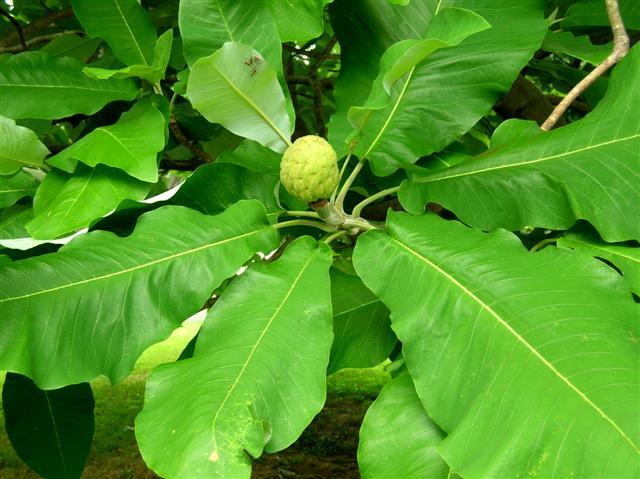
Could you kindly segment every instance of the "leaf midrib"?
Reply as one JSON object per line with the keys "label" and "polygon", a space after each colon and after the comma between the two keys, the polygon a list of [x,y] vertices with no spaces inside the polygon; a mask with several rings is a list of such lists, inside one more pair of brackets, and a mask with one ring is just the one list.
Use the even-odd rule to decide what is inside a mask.
{"label": "leaf midrib", "polygon": [[0,299],[0,304],[7,303],[11,301],[19,300],[41,295],[80,285],[82,285],[118,276],[159,264],[168,261],[204,250],[259,233],[268,230],[271,226],[258,229],[253,231],[212,243],[171,255],[118,271],[71,283],[52,288],[47,289],[24,295]]}
{"label": "leaf midrib", "polygon": [[217,409],[211,425],[215,447],[213,452],[217,452],[217,443],[215,431],[216,427],[216,423],[220,413],[223,410],[226,403],[239,383],[241,378],[262,340],[271,326],[271,325],[286,303],[312,259],[315,257],[315,251],[309,257],[292,283],[291,286],[265,326],[257,340],[248,355],[233,384],[230,386],[228,391],[220,405]]}
{"label": "leaf midrib", "polygon": [[527,161],[494,166],[476,170],[432,178],[427,178],[414,180],[413,183],[422,184],[445,180],[474,175],[503,169],[514,168],[521,166],[526,166],[568,156],[601,147],[611,145],[617,143],[634,139],[640,137],[640,133],[635,134],[630,136],[612,140],[581,148],[550,156]]}
{"label": "leaf midrib", "polygon": [[248,104],[269,126],[280,138],[284,142],[285,146],[290,145],[290,141],[287,137],[257,105],[246,95],[231,82],[229,78],[227,78],[217,65],[213,65],[214,68],[228,85],[236,92],[238,96]]}
{"label": "leaf midrib", "polygon": [[391,240],[401,247],[436,271],[461,290],[467,296],[497,320],[515,339],[529,350],[547,368],[566,385],[572,390],[587,404],[593,409],[615,429],[638,454],[640,454],[640,449],[626,433],[618,426],[616,422],[594,403],[550,362],[539,352],[505,320],[487,304],[461,283],[453,276],[418,252],[391,236],[386,236]]}

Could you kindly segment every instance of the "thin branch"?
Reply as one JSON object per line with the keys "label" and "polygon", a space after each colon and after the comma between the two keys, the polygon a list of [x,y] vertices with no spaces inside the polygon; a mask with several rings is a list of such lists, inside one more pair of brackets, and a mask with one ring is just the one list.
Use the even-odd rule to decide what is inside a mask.
{"label": "thin branch", "polygon": [[342,212],[344,211],[343,207],[345,198],[352,184],[355,180],[357,176],[364,166],[364,161],[359,161],[354,168],[350,175],[347,179],[337,195],[335,206],[338,210]]}
{"label": "thin branch", "polygon": [[[73,16],[73,11],[70,7],[69,9],[57,11],[46,16],[33,21],[21,29],[23,35],[26,37],[35,32],[49,27],[58,20],[71,17]],[[20,39],[18,32],[15,32],[6,36],[0,40],[0,46],[6,47],[7,46],[13,45]]]}
{"label": "thin branch", "polygon": [[195,157],[185,161],[175,160],[167,157],[163,157],[160,164],[161,169],[169,170],[188,171],[192,171],[204,164],[207,164],[201,158]]}
{"label": "thin branch", "polygon": [[610,55],[571,90],[555,108],[540,128],[544,131],[550,130],[575,99],[581,95],[594,81],[608,70],[625,56],[629,49],[630,42],[620,15],[618,1],[616,0],[605,0],[606,7],[613,34],[613,49]]}
{"label": "thin branch", "polygon": [[275,229],[279,229],[287,227],[298,226],[307,226],[314,227],[326,232],[333,232],[337,230],[335,228],[319,222],[310,220],[291,220],[283,222],[272,225]]}
{"label": "thin branch", "polygon": [[210,155],[195,145],[186,138],[184,134],[179,127],[176,119],[175,115],[171,114],[169,125],[170,129],[174,136],[178,141],[180,143],[200,158],[201,158],[204,163],[211,163],[214,161]]}
{"label": "thin branch", "polygon": [[28,50],[34,46],[42,43],[46,43],[59,37],[60,37],[72,34],[81,35],[85,35],[85,32],[78,30],[70,30],[66,31],[60,32],[34,37],[29,40],[23,45],[18,45],[7,47],[0,47],[0,53],[16,53]]}
{"label": "thin branch", "polygon": [[28,49],[25,39],[24,34],[22,27],[18,21],[7,11],[6,12],[4,8],[0,8],[0,14],[8,19],[15,29],[20,42],[20,46],[25,50]]}
{"label": "thin branch", "polygon": [[352,212],[352,216],[358,218],[362,210],[368,205],[380,199],[393,194],[396,194],[400,188],[399,186],[395,186],[378,192],[372,195],[356,205]]}

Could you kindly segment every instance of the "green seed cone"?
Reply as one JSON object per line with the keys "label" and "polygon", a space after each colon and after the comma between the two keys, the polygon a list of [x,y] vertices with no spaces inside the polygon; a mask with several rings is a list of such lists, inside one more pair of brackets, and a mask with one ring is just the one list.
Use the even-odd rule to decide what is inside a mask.
{"label": "green seed cone", "polygon": [[280,179],[287,191],[294,196],[306,202],[310,202],[320,199],[329,197],[338,184],[339,176],[336,153],[330,144],[321,137],[310,135],[297,139],[284,153],[280,167]]}

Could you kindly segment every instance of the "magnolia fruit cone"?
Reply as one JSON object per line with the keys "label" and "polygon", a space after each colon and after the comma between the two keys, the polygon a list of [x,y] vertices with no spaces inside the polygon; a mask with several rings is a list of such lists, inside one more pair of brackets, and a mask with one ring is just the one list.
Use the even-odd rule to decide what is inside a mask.
{"label": "magnolia fruit cone", "polygon": [[290,194],[308,203],[331,196],[339,181],[339,175],[336,153],[330,144],[320,136],[308,135],[297,139],[284,153],[280,167],[280,178],[283,185]]}

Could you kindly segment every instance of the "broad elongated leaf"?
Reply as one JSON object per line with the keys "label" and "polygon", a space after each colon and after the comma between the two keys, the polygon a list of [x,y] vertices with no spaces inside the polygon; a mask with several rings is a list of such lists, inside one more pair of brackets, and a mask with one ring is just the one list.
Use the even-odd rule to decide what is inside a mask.
{"label": "broad elongated leaf", "polygon": [[41,142],[33,131],[25,127],[17,125],[15,121],[9,118],[0,115],[0,175],[12,175],[16,173],[24,166],[41,166],[45,157],[49,152],[45,145]]}
{"label": "broad elongated leaf", "polygon": [[[405,40],[395,44],[385,51],[380,60],[380,70],[373,84],[368,99],[362,107],[352,107],[349,111],[349,119],[356,129],[365,134],[358,138],[358,145],[355,152],[364,158],[368,158],[370,153],[375,150],[377,144],[387,125],[372,125],[367,128],[368,121],[375,112],[389,106],[391,99],[391,88],[407,73],[407,82],[411,78],[418,64],[438,50],[456,45],[469,36],[491,27],[482,17],[471,11],[457,8],[446,8],[434,15],[429,24],[424,38]],[[406,83],[397,85],[400,90]]]}
{"label": "broad elongated leaf", "polygon": [[409,374],[405,372],[385,385],[380,394],[368,410],[360,430],[360,440],[358,450],[358,463],[362,479],[388,479],[392,478],[413,479],[449,479],[450,470],[437,451],[437,446],[445,436],[441,429],[430,420],[424,410]]}
{"label": "broad elongated leaf", "polygon": [[153,48],[156,41],[156,31],[149,17],[137,0],[71,0],[74,14],[85,30],[90,36],[104,39],[109,45],[118,58],[128,65],[151,65],[153,58]]}
{"label": "broad elongated leaf", "polygon": [[[584,0],[571,5],[568,9],[562,24],[564,26],[582,29],[586,27],[609,27],[610,23],[606,10],[605,3],[598,0]],[[627,29],[640,29],[640,4],[635,0],[618,0],[619,7],[623,22]]]}
{"label": "broad elongated leaf", "polygon": [[83,68],[83,72],[90,77],[99,79],[139,77],[144,79],[153,84],[157,84],[164,76],[170,57],[173,39],[173,34],[172,30],[168,30],[158,38],[154,47],[153,59],[150,65],[134,65],[116,70],[112,70],[103,68],[89,67]]}
{"label": "broad elongated leaf", "polygon": [[94,220],[111,212],[125,199],[142,200],[150,190],[151,184],[133,180],[121,171],[102,166],[90,168],[80,164],[74,174],[68,174],[55,169],[49,172],[36,193],[34,200],[34,218],[26,227],[32,237],[39,239],[52,239],[70,233],[87,226]]}
{"label": "broad elongated leaf", "polygon": [[24,205],[16,204],[0,211],[0,240],[20,238],[28,237],[29,235],[25,227],[26,223],[33,219],[33,211],[31,205]]}
{"label": "broad elongated leaf", "polygon": [[267,223],[263,207],[255,201],[237,203],[219,216],[207,216],[184,207],[168,206],[143,215],[131,236],[120,238],[111,233],[97,231],[79,237],[53,254],[27,259],[0,270],[0,368],[30,376],[42,388],[54,388],[77,382],[90,380],[103,373],[115,383],[127,376],[141,352],[149,345],[166,337],[182,321],[199,310],[217,286],[234,272],[257,251],[271,251],[276,245],[276,232]]}
{"label": "broad elongated leaf", "polygon": [[255,199],[260,201],[267,211],[268,215],[279,214],[282,210],[276,200],[274,191],[279,180],[278,176],[267,176],[249,171],[236,165],[220,163],[201,165],[185,182],[178,191],[171,199],[171,203],[190,207],[207,214],[216,214],[221,212],[238,201],[244,199]]}
{"label": "broad elongated leaf", "polygon": [[0,103],[2,107],[2,114],[15,119],[25,118],[42,119],[56,119],[79,113],[93,114],[109,102],[117,100],[132,100],[136,95],[138,90],[134,81],[130,79],[120,80],[116,79],[102,80],[91,79],[82,73],[83,63],[69,57],[55,57],[43,52],[26,52],[11,57],[0,63]]}
{"label": "broad elongated leaf", "polygon": [[78,160],[90,166],[102,164],[117,168],[142,181],[151,182],[156,182],[158,178],[157,153],[163,149],[165,144],[165,117],[150,100],[142,100],[135,104],[129,111],[124,112],[116,124],[97,128],[58,154],[48,159],[48,163],[70,173],[74,171]]}
{"label": "broad elongated leaf", "polygon": [[578,477],[636,477],[640,472],[639,371],[638,362],[638,309],[624,280],[607,266],[568,250],[548,248],[534,254],[527,251],[515,236],[501,229],[489,235],[432,215],[416,217],[391,212],[386,231],[372,231],[359,238],[354,254],[354,265],[367,286],[375,292],[391,310],[392,327],[403,344],[403,355],[419,396],[429,416],[448,434],[438,449],[451,468],[464,477],[516,477],[528,475],[551,478]]}
{"label": "broad elongated leaf", "polygon": [[580,227],[566,233],[557,241],[558,246],[570,248],[574,249],[582,253],[609,261],[619,269],[635,293],[640,295],[640,249],[637,245],[623,244],[615,244],[607,243],[601,240],[596,233],[585,227]]}
{"label": "broad elongated leaf", "polygon": [[578,219],[587,219],[607,241],[640,240],[640,221],[629,221],[629,212],[635,211],[640,201],[640,113],[630,106],[640,103],[640,46],[635,46],[613,72],[606,95],[595,110],[581,120],[548,133],[520,138],[448,169],[403,183],[400,193],[400,200],[405,208],[413,212],[422,211],[426,201],[436,202],[453,211],[463,222],[488,230],[496,227],[517,230],[529,225],[554,229],[567,229]]}
{"label": "broad elongated leaf", "polygon": [[207,0],[181,0],[179,14],[179,24],[184,46],[184,54],[188,64],[192,67],[201,58],[209,56],[219,49],[227,42],[240,42],[251,46],[262,54],[269,64],[274,66],[275,70],[281,70],[281,45],[275,23],[270,14],[268,4],[273,2],[257,2],[253,0],[218,0],[214,2]]}
{"label": "broad elongated leaf", "polygon": [[566,54],[596,65],[602,62],[611,52],[613,48],[611,44],[597,45],[592,44],[587,35],[577,37],[569,32],[558,32],[548,31],[541,48],[549,52]]}
{"label": "broad elongated leaf", "polygon": [[[514,0],[510,2],[508,12],[482,0],[447,1],[447,6],[467,9],[482,16],[492,27],[471,36],[455,47],[437,50],[394,87],[389,105],[370,116],[366,130],[358,145],[357,154],[368,156],[376,173],[383,176],[393,173],[398,167],[414,163],[418,158],[440,150],[455,140],[472,127],[510,87],[519,72],[538,48],[547,29],[542,13],[542,2],[535,0]],[[352,132],[346,117],[349,106],[362,105],[377,73],[379,59],[390,45],[400,40],[422,38],[434,15],[444,6],[437,0],[413,2],[406,6],[385,5],[373,0],[357,0],[337,3],[331,12],[343,57],[341,72],[335,88],[336,109],[329,126],[329,137],[338,148]]]}
{"label": "broad elongated leaf", "polygon": [[36,190],[36,182],[33,176],[28,173],[20,170],[18,173],[10,176],[0,176],[0,208],[5,208],[13,204],[18,200],[26,196],[33,196]]}
{"label": "broad elongated leaf", "polygon": [[284,150],[290,142],[289,138],[292,126],[286,110],[284,94],[277,81],[275,71],[257,51],[242,43],[228,42],[222,48],[211,55],[199,60],[194,64],[188,81],[187,94],[193,105],[209,121],[221,124],[234,133],[256,141],[263,145],[280,152]]}
{"label": "broad elongated leaf", "polygon": [[333,0],[298,0],[294,2],[286,2],[278,1],[266,2],[276,23],[281,42],[285,42],[296,41],[302,43],[317,37],[321,36],[324,30],[323,19],[323,14],[324,6]]}
{"label": "broad elongated leaf", "polygon": [[331,269],[331,284],[333,311],[334,316],[333,321],[334,338],[328,372],[330,374],[344,368],[366,368],[375,366],[383,362],[390,354],[397,340],[390,328],[389,313],[386,307],[382,303],[362,282],[357,276],[353,276],[336,269]]}
{"label": "broad elongated leaf", "polygon": [[[211,311],[198,337],[194,357],[156,369],[148,380],[144,408],[136,420],[136,437],[146,463],[160,475],[176,479],[202,477],[250,478],[251,458],[258,458],[263,451],[276,452],[290,445],[321,409],[325,398],[325,374],[331,343],[331,313],[328,269],[331,263],[331,249],[307,236],[294,241],[277,262],[255,265],[231,284]],[[198,395],[193,395],[194,385],[198,386]]]}
{"label": "broad elongated leaf", "polygon": [[4,383],[2,399],[7,434],[15,451],[26,464],[43,477],[54,479],[76,479],[80,477],[91,446],[94,430],[94,399],[90,385],[86,383],[71,385],[60,389],[45,391],[40,389],[28,378],[21,375],[9,373]]}
{"label": "broad elongated leaf", "polygon": [[210,55],[221,48],[227,42],[238,42],[250,46],[261,54],[269,65],[274,69],[280,85],[285,95],[287,111],[291,123],[293,124],[295,115],[284,76],[282,65],[282,50],[275,19],[270,9],[295,9],[301,6],[299,0],[293,4],[287,1],[285,6],[280,2],[245,0],[182,0],[179,7],[179,24],[183,42],[185,59],[192,69],[199,59]]}
{"label": "broad elongated leaf", "polygon": [[54,56],[64,57],[68,56],[84,62],[93,55],[102,42],[100,38],[84,38],[74,34],[67,34],[56,38],[40,49]]}
{"label": "broad elongated leaf", "polygon": [[244,140],[235,150],[222,153],[217,161],[221,163],[228,163],[240,166],[253,172],[271,176],[279,176],[281,155],[251,140]]}

